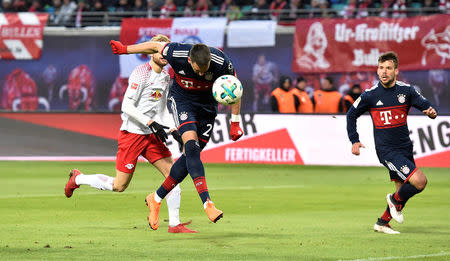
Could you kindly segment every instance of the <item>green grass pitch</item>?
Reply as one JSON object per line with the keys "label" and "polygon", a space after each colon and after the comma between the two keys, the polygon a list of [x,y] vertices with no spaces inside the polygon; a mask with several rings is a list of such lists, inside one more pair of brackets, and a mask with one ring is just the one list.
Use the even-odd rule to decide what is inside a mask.
{"label": "green grass pitch", "polygon": [[181,221],[193,220],[191,228],[198,230],[198,234],[167,234],[167,212],[165,200],[160,215],[160,228],[153,232],[145,221],[148,212],[144,202],[145,196],[159,187],[163,179],[151,165],[139,163],[134,177],[128,189],[122,193],[99,191],[86,186],[76,190],[72,198],[66,199],[63,191],[70,169],[76,167],[86,173],[114,174],[115,164],[110,162],[0,162],[0,260],[259,260],[405,260],[450,260],[450,169],[422,168],[429,180],[429,184],[426,190],[409,201],[404,211],[405,219],[404,225],[391,222],[393,228],[400,231],[401,235],[388,235],[373,232],[372,227],[386,206],[385,195],[394,190],[394,185],[389,182],[387,171],[381,167],[274,166],[266,165],[206,165],[207,181],[211,196],[217,207],[224,211],[224,217],[216,224],[211,223],[202,209],[202,205],[189,176],[182,184]]}

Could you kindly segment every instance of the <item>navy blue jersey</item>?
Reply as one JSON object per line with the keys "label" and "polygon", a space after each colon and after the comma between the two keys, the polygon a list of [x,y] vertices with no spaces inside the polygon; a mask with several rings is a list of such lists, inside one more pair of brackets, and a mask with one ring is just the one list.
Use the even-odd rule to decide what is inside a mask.
{"label": "navy blue jersey", "polygon": [[432,106],[430,102],[421,95],[411,86],[398,80],[392,88],[384,88],[380,82],[372,88],[365,91],[352,105],[347,114],[347,130],[349,139],[353,143],[359,142],[359,137],[356,127],[356,119],[368,110],[372,119],[374,130],[374,136],[377,153],[379,157],[387,153],[393,149],[412,149],[412,143],[409,137],[409,131],[407,125],[407,117],[410,107],[412,106],[422,111],[427,109]]}
{"label": "navy blue jersey", "polygon": [[170,95],[175,97],[175,99],[185,99],[197,106],[205,107],[211,110],[217,111],[217,103],[212,95],[212,85],[216,79],[223,75],[229,74],[234,75],[235,73],[234,67],[230,59],[223,52],[216,48],[209,47],[211,54],[211,60],[210,67],[204,75],[200,76],[194,72],[188,61],[189,54],[193,44],[174,43],[168,43],[162,50],[162,56],[166,59],[173,69],[175,74],[175,79],[170,89]]}

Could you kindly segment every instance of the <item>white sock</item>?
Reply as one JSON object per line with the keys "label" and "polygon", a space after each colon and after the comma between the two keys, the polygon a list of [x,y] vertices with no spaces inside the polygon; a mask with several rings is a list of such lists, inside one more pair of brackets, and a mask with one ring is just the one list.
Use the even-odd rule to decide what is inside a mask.
{"label": "white sock", "polygon": [[208,200],[204,202],[206,203],[203,204],[204,209],[208,208],[207,207],[208,202],[213,203],[212,201]]}
{"label": "white sock", "polygon": [[103,174],[94,174],[90,175],[80,174],[75,179],[75,183],[78,185],[89,185],[94,188],[96,188],[102,190],[107,190],[112,191],[113,189],[113,184],[114,178],[111,177]]}
{"label": "white sock", "polygon": [[163,198],[159,197],[159,196],[156,191],[155,194],[154,198],[157,203],[161,203],[162,199]]}
{"label": "white sock", "polygon": [[181,190],[178,183],[178,185],[176,186],[167,194],[166,199],[169,215],[169,226],[174,227],[180,224],[179,211],[180,207],[181,195]]}

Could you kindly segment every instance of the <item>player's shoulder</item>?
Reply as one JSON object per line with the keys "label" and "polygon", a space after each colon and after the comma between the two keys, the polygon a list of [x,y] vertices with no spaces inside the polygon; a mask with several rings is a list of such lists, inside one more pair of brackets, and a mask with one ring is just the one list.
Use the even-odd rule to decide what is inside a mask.
{"label": "player's shoulder", "polygon": [[189,53],[191,48],[192,48],[192,44],[181,43],[175,42],[169,42],[171,43],[167,43],[163,48],[161,52],[163,56],[171,55],[174,56],[182,56],[187,57]]}
{"label": "player's shoulder", "polygon": [[130,76],[130,78],[134,77],[135,78],[140,78],[148,76],[151,72],[152,69],[150,63],[148,62],[137,66],[132,72]]}
{"label": "player's shoulder", "polygon": [[380,88],[378,83],[369,88],[364,91],[361,96],[364,97],[369,97],[375,93]]}
{"label": "player's shoulder", "polygon": [[402,81],[396,81],[396,85],[404,88],[410,88],[413,87],[409,84]]}
{"label": "player's shoulder", "polygon": [[230,61],[227,55],[221,50],[217,48],[213,47],[209,47],[211,54],[211,61],[215,63],[216,63],[221,66]]}

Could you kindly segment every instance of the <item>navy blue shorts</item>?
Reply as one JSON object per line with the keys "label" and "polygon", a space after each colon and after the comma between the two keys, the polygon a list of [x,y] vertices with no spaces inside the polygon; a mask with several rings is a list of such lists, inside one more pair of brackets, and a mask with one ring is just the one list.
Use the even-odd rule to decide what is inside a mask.
{"label": "navy blue shorts", "polygon": [[212,133],[215,121],[217,114],[215,109],[213,109],[189,102],[188,100],[175,100],[172,95],[168,100],[169,110],[173,115],[175,123],[181,135],[185,132],[192,130],[196,132],[198,136],[201,148],[203,148],[209,140]]}
{"label": "navy blue shorts", "polygon": [[412,145],[410,149],[391,149],[390,151],[383,153],[377,153],[380,161],[389,171],[390,177],[392,181],[407,182],[417,169],[414,159],[413,154]]}

